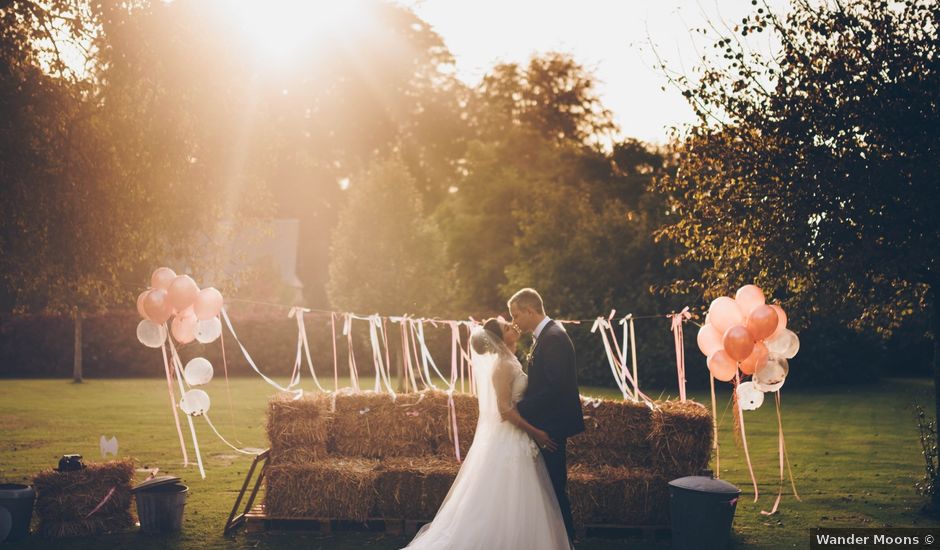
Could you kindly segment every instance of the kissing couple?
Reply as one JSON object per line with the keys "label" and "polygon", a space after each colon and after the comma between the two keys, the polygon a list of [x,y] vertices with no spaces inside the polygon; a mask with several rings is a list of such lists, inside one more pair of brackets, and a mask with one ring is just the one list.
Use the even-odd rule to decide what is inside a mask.
{"label": "kissing couple", "polygon": [[[422,527],[407,548],[414,549],[568,550],[573,547],[573,524],[567,489],[566,439],[585,430],[578,387],[574,346],[562,325],[546,316],[541,296],[533,288],[523,288],[508,300],[511,322],[501,318],[489,319],[471,333],[471,366],[479,407],[479,419],[472,444],[454,482],[432,522]],[[514,352],[522,333],[531,333],[535,338],[526,373]]]}

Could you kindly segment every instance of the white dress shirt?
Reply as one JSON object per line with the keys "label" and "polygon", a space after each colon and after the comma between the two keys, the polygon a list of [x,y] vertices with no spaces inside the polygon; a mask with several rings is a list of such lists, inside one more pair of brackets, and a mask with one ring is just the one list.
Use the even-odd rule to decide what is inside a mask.
{"label": "white dress shirt", "polygon": [[547,315],[537,326],[533,332],[533,336],[536,341],[540,334],[545,327],[551,320]]}

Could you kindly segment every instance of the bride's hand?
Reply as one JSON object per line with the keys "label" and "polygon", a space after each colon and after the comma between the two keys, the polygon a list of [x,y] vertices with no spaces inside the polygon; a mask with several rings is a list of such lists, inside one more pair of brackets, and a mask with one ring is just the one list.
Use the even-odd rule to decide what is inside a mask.
{"label": "bride's hand", "polygon": [[558,448],[557,443],[554,442],[545,431],[536,429],[533,434],[533,438],[539,447],[539,448],[548,450],[554,453]]}

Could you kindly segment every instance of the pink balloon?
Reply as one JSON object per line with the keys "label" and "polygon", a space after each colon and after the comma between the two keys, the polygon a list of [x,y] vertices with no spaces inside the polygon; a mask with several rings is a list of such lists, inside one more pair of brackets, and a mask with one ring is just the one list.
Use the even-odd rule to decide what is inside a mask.
{"label": "pink balloon", "polygon": [[707,362],[708,368],[711,373],[716,379],[727,382],[731,380],[735,377],[737,370],[736,362],[723,350],[719,350],[708,357]]}
{"label": "pink balloon", "polygon": [[171,284],[168,292],[171,305],[177,310],[181,312],[190,306],[194,303],[199,292],[199,288],[193,279],[187,275],[182,275],[175,278]]}
{"label": "pink balloon", "polygon": [[722,349],[722,335],[710,324],[705,324],[698,330],[697,341],[699,348],[706,357],[710,356],[716,351]]}
{"label": "pink balloon", "polygon": [[153,272],[151,276],[151,287],[164,290],[168,290],[171,284],[177,275],[173,270],[167,267],[160,267]]}
{"label": "pink balloon", "polygon": [[200,291],[196,299],[194,306],[196,317],[200,320],[206,320],[218,316],[221,311],[223,300],[222,294],[218,290],[213,287],[207,287]]}
{"label": "pink balloon", "polygon": [[767,339],[776,331],[779,321],[777,313],[773,307],[766,305],[761,305],[756,308],[748,315],[746,325],[747,329],[751,332],[755,340],[759,341]]}
{"label": "pink balloon", "polygon": [[165,323],[171,315],[172,311],[172,307],[169,303],[166,291],[159,289],[150,289],[144,298],[143,303],[143,309],[149,319],[158,324]]}
{"label": "pink balloon", "polygon": [[171,332],[174,338],[181,344],[185,344],[193,341],[196,338],[197,320],[194,314],[187,316],[178,316],[174,318],[171,327]]}
{"label": "pink balloon", "polygon": [[774,304],[769,307],[774,309],[778,316],[778,324],[773,334],[767,338],[771,338],[778,335],[782,332],[787,328],[787,323],[788,319],[786,314],[783,309],[778,305]]}
{"label": "pink balloon", "polygon": [[745,374],[753,374],[761,370],[767,365],[769,356],[769,351],[765,344],[761,342],[757,342],[754,346],[752,353],[744,360],[739,364],[741,371]]}
{"label": "pink balloon", "polygon": [[136,304],[137,310],[140,316],[144,319],[150,320],[144,309],[144,300],[149,291],[150,290],[146,290],[138,296]]}
{"label": "pink balloon", "polygon": [[730,328],[736,325],[743,325],[746,320],[735,300],[724,296],[715,299],[711,304],[709,310],[709,319],[711,323],[719,333],[723,334]]}
{"label": "pink balloon", "polygon": [[724,349],[733,360],[740,361],[745,360],[752,352],[754,348],[754,338],[744,325],[736,325],[727,330],[724,335],[722,340]]}
{"label": "pink balloon", "polygon": [[735,300],[739,306],[742,312],[745,316],[749,315],[755,308],[765,304],[765,297],[761,289],[755,285],[744,285],[735,293]]}

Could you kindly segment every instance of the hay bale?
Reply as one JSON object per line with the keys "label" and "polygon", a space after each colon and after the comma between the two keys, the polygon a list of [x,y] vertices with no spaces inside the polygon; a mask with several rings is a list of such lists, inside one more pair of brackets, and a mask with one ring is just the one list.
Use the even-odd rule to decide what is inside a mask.
{"label": "hay bale", "polygon": [[713,428],[712,419],[706,407],[694,401],[667,401],[659,404],[659,408],[652,413],[652,423],[650,431],[650,453],[653,468],[671,478],[692,475],[699,475],[702,469],[707,468],[711,457],[713,438]]}
{"label": "hay bale", "polygon": [[[328,449],[331,454],[354,457],[382,458],[401,457],[417,457],[448,453],[453,455],[453,442],[449,435],[447,395],[441,391],[427,391],[422,393],[399,394],[395,400],[385,393],[367,392],[337,396],[335,402],[335,412],[329,440]],[[461,447],[468,448],[473,437],[464,435],[470,422],[469,418],[460,419],[476,409],[468,404],[472,397],[455,395],[461,439]]]}
{"label": "hay bale", "polygon": [[267,513],[273,517],[295,517],[324,518],[365,521],[374,506],[376,496],[375,481],[377,460],[350,458],[328,458],[322,460],[301,464],[285,464],[268,466],[265,473],[266,489],[264,502]]}
{"label": "hay bale", "polygon": [[[104,463],[88,463],[83,471],[59,472],[55,470],[46,470],[36,475],[33,482],[38,493],[35,508],[39,521],[39,533],[49,537],[63,537],[97,535],[127,529],[135,523],[130,509],[132,497],[131,493],[134,465],[131,459]],[[114,492],[98,511],[86,518],[105,498],[113,487]]]}
{"label": "hay bale", "polygon": [[332,416],[329,411],[329,397],[319,394],[309,394],[296,401],[284,396],[275,397],[268,404],[266,432],[270,443],[272,463],[303,462],[324,457],[327,453],[327,444]]}
{"label": "hay bale", "polygon": [[621,467],[576,465],[570,469],[568,490],[574,522],[579,526],[595,524],[638,526],[647,525],[665,525],[669,523],[669,492],[666,478],[648,469],[632,469]]}
{"label": "hay bale", "polygon": [[376,517],[427,520],[433,519],[452,485],[460,466],[456,461],[429,457],[425,458],[395,458],[382,461],[377,468],[378,474],[376,485],[378,495],[373,513]]}
{"label": "hay bale", "polygon": [[651,466],[649,435],[651,427],[650,409],[646,404],[620,400],[603,400],[597,401],[585,400],[582,404],[585,420],[585,432],[569,440],[568,447],[568,463],[592,466],[619,466],[639,468]]}

